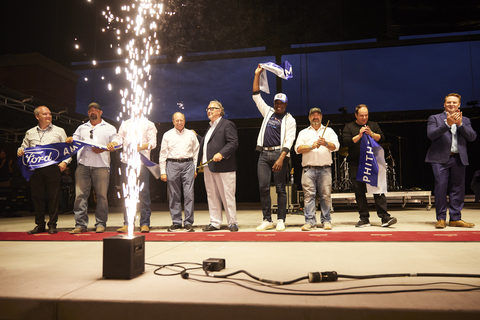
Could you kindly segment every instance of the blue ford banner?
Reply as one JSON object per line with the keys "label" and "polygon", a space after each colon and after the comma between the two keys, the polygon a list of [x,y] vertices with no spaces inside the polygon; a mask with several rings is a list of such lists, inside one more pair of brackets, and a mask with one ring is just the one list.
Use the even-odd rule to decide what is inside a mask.
{"label": "blue ford banner", "polygon": [[[267,70],[273,73],[277,76],[283,79],[287,80],[293,77],[293,73],[291,64],[286,59],[280,66],[272,62],[262,63],[260,65],[263,69]],[[260,78],[259,82],[260,90],[268,94],[270,94],[268,82],[266,72],[262,72]]]}
{"label": "blue ford banner", "polygon": [[359,165],[356,180],[367,183],[367,192],[371,194],[381,194],[387,192],[386,165],[383,148],[368,134],[363,134],[361,140]]}
{"label": "blue ford banner", "polygon": [[[17,159],[17,165],[19,168],[23,177],[28,181],[33,174],[35,169],[46,167],[55,164],[57,164],[71,157],[79,151],[83,146],[91,146],[106,150],[106,146],[92,144],[81,141],[73,141],[73,143],[66,143],[64,142],[38,146],[24,149],[24,155]],[[122,146],[117,146],[116,150]]]}

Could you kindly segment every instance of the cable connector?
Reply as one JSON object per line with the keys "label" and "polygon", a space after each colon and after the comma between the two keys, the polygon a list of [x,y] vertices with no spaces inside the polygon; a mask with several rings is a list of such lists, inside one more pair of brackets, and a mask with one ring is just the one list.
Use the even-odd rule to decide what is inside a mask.
{"label": "cable connector", "polygon": [[208,259],[203,261],[203,269],[205,272],[214,271],[220,271],[224,269],[225,269],[226,265],[225,259],[215,258],[210,258]]}
{"label": "cable connector", "polygon": [[310,272],[308,275],[308,279],[310,283],[319,282],[330,282],[337,281],[338,279],[338,275],[336,271],[332,271],[330,272]]}

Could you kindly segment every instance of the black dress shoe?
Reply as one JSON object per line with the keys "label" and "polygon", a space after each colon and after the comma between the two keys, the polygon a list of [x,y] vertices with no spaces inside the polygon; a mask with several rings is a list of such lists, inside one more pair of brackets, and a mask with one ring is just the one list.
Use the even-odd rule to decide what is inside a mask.
{"label": "black dress shoe", "polygon": [[28,231],[28,234],[34,234],[41,233],[46,231],[44,226],[38,226],[38,225],[32,230]]}
{"label": "black dress shoe", "polygon": [[56,234],[57,232],[57,231],[56,227],[52,226],[53,227],[49,227],[48,232],[50,234]]}

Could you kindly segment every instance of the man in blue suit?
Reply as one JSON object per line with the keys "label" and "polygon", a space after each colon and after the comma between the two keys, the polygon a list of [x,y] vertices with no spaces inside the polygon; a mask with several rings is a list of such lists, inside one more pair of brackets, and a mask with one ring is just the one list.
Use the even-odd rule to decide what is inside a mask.
{"label": "man in blue suit", "polygon": [[474,224],[466,222],[461,219],[461,211],[464,205],[465,191],[465,169],[468,164],[468,158],[466,144],[467,141],[471,142],[475,140],[477,135],[472,128],[470,120],[466,117],[462,117],[462,113],[459,109],[461,102],[461,96],[455,93],[451,93],[445,97],[444,104],[445,111],[439,114],[433,115],[429,117],[427,127],[427,137],[432,140],[432,144],[427,153],[425,162],[431,163],[435,179],[435,202],[437,221],[435,228],[442,229],[446,227],[447,195],[447,191],[449,196],[449,203],[448,205],[450,218],[449,226],[454,227],[474,227]]}
{"label": "man in blue suit", "polygon": [[206,110],[208,118],[210,119],[209,127],[204,137],[200,139],[200,146],[198,160],[203,164],[205,185],[210,216],[210,224],[201,230],[206,231],[214,231],[220,229],[222,221],[222,202],[227,218],[227,220],[230,231],[234,232],[238,231],[235,194],[236,190],[236,171],[237,167],[235,155],[235,152],[238,147],[238,138],[236,126],[233,122],[223,118],[224,113],[224,108],[220,102],[213,100],[209,104]]}

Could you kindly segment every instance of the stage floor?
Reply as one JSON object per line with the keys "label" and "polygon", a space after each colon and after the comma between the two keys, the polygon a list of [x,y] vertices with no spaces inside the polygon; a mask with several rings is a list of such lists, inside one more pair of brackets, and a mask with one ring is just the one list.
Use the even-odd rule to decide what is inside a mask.
{"label": "stage floor", "polygon": [[[458,284],[480,285],[479,278],[412,277],[354,280],[343,278],[336,282],[311,284],[306,281],[287,287],[291,289],[314,290],[329,290],[374,285],[384,286],[356,289],[352,290],[371,292],[354,295],[311,296],[270,294],[251,291],[229,283],[210,284],[183,279],[179,276],[162,277],[154,274],[155,266],[146,265],[143,274],[131,280],[105,280],[102,276],[103,243],[86,241],[1,241],[0,246],[0,319],[242,319],[307,319],[320,318],[343,319],[437,319],[478,319],[480,315],[480,291],[462,292],[429,291],[425,292],[373,293],[383,291],[444,288],[454,290],[461,288]],[[285,281],[305,276],[310,272],[335,271],[342,275],[363,275],[401,273],[435,273],[480,274],[480,253],[478,242],[146,242],[145,247],[145,263],[166,264],[182,262],[200,263],[207,258],[226,258],[226,268],[218,274],[244,270],[262,278]],[[398,219],[398,223],[390,227],[388,231],[434,231],[435,210],[427,211],[423,205],[389,206],[390,213]],[[353,206],[336,206],[332,216],[333,232],[359,231],[354,225],[359,217]],[[252,231],[261,221],[260,204],[239,204],[238,209],[239,232]],[[25,232],[33,228],[33,216],[0,219],[0,232]],[[152,232],[164,232],[171,222],[166,204],[153,204]],[[480,230],[480,204],[469,203],[463,211],[463,219],[476,224],[475,230]],[[209,222],[206,205],[200,203],[196,208],[195,217],[196,233]],[[286,232],[299,231],[304,222],[303,215],[288,214]],[[110,208],[108,230],[114,230],[122,225],[123,218],[119,208]],[[66,233],[74,227],[74,215],[63,215],[59,217],[58,230]],[[372,208],[371,215],[372,226],[364,231],[385,231]],[[271,290],[260,286],[243,283],[256,289]],[[90,215],[90,228],[94,223],[94,213]],[[192,278],[200,278],[192,275],[204,273],[191,270]],[[213,281],[222,280],[209,277],[203,279]],[[239,274],[236,278],[247,278]],[[457,228],[460,233],[465,229]]]}

